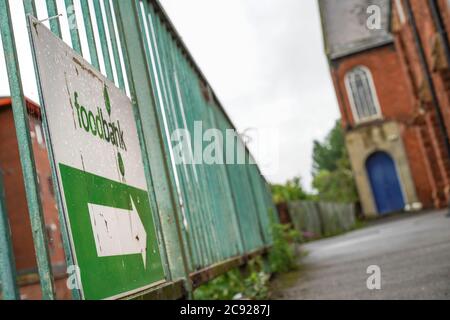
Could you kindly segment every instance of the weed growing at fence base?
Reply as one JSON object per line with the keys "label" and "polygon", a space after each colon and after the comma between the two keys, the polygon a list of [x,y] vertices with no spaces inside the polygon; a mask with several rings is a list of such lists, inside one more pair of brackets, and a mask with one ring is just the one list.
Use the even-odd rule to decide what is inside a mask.
{"label": "weed growing at fence base", "polygon": [[247,266],[244,269],[236,268],[200,287],[194,292],[194,298],[197,300],[221,300],[244,299],[265,299],[269,296],[268,284],[270,276],[264,270],[264,263],[261,257],[258,257],[249,262]]}
{"label": "weed growing at fence base", "polygon": [[236,268],[200,287],[194,293],[194,298],[198,300],[219,300],[242,299],[262,300],[270,297],[269,285],[270,273],[274,274],[288,272],[297,268],[297,257],[295,247],[296,242],[299,240],[299,233],[290,227],[292,226],[275,223],[272,215],[271,225],[273,241],[273,245],[265,261],[260,257],[253,259],[244,268]]}
{"label": "weed growing at fence base", "polygon": [[276,273],[280,273],[287,272],[293,270],[297,266],[296,261],[296,252],[294,247],[296,243],[300,241],[300,234],[297,230],[293,229],[291,225],[287,225],[272,223],[273,246],[268,256],[270,267],[271,272]]}

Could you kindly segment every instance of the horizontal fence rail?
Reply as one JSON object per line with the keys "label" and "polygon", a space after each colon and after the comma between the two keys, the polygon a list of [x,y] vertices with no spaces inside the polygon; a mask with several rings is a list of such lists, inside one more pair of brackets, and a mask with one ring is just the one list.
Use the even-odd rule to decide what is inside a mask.
{"label": "horizontal fence rail", "polygon": [[[111,0],[23,0],[23,8],[10,10],[11,1],[0,0],[1,33],[18,138],[21,149],[20,157],[25,178],[27,198],[33,230],[42,294],[43,298],[54,299],[55,294],[46,238],[43,233],[44,220],[37,190],[39,185],[35,178],[36,174],[26,117],[25,95],[32,95],[31,99],[40,100],[38,92],[39,83],[35,68],[27,69],[26,78],[20,78],[20,72],[32,61],[30,56],[18,55],[14,35],[27,45],[28,32],[25,27],[25,15],[32,15],[44,21],[54,34],[64,41],[131,98],[143,154],[145,171],[166,277],[166,282],[148,290],[135,294],[131,298],[154,297],[175,298],[192,292],[192,282],[196,286],[264,251],[272,245],[271,219],[277,219],[276,210],[271,199],[270,189],[243,140],[237,133],[232,138],[235,150],[244,150],[245,163],[238,162],[238,154],[228,163],[197,161],[188,163],[179,155],[173,140],[181,129],[193,135],[199,131],[201,135],[209,129],[223,137],[236,129],[158,1],[134,0],[127,1]],[[5,250],[11,246],[11,241],[7,236],[7,209],[0,197],[2,218],[0,224],[2,253],[0,257],[1,265],[9,268],[10,278],[14,276],[14,257]],[[69,243],[68,227],[64,219],[57,181],[56,170],[52,168],[56,199],[60,214],[61,229],[67,266],[74,262]],[[17,298],[15,279],[5,280],[7,272],[1,272],[3,298]],[[228,141],[221,140],[219,149],[223,155],[227,155]],[[13,24],[12,11],[16,16],[18,11],[22,11],[22,22]],[[205,150],[210,143],[201,139],[198,149]],[[49,136],[46,120],[43,115],[44,134]],[[52,160],[52,147],[46,138],[48,153]],[[71,296],[77,300],[81,297],[75,289]],[[197,141],[193,139],[188,145],[191,151]],[[34,75],[37,80],[35,84],[29,84]],[[22,91],[22,85],[28,89]]]}

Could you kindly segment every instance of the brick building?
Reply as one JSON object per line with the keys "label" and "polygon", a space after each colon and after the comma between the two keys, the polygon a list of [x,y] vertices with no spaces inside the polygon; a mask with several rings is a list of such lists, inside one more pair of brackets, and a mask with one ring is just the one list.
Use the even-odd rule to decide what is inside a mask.
{"label": "brick building", "polygon": [[[346,143],[363,209],[365,215],[370,216],[406,210],[419,210],[423,208],[444,207],[448,204],[449,182],[449,169],[446,145],[446,137],[439,123],[439,114],[433,106],[430,91],[420,73],[421,66],[415,53],[415,45],[408,27],[400,24],[397,10],[393,2],[388,0],[319,0],[326,51],[342,117],[342,121],[346,134]],[[380,27],[372,28],[368,26],[367,21],[375,12],[381,20]],[[440,99],[447,99],[444,94],[445,77],[443,76],[438,90]],[[416,11],[422,13],[424,0],[417,0]],[[373,4],[378,11],[368,10]],[[401,21],[407,21],[404,14]],[[434,52],[431,45],[430,56]],[[447,5],[446,0],[441,3]]]}
{"label": "brick building", "polygon": [[[39,277],[37,273],[37,268],[30,221],[23,178],[10,98],[0,98],[0,170],[2,174],[5,193],[5,199],[8,217],[10,224],[13,248],[18,275],[18,282],[20,286],[22,299],[40,299]],[[64,252],[59,227],[58,213],[53,192],[53,187],[51,177],[51,170],[42,130],[40,110],[38,106],[27,99],[27,105],[30,129],[42,203],[44,213],[53,270],[56,280],[56,284],[58,298],[69,298],[70,294],[65,285],[66,269]]]}
{"label": "brick building", "polygon": [[420,112],[416,122],[426,123],[423,127],[434,128],[435,136],[429,143],[433,146],[427,146],[427,152],[430,158],[430,180],[432,184],[434,203],[436,207],[442,207],[448,205],[450,175],[448,135],[450,131],[450,71],[448,30],[450,29],[450,0],[394,0],[392,7],[392,30],[395,40],[395,44],[404,72],[407,76],[408,94]]}

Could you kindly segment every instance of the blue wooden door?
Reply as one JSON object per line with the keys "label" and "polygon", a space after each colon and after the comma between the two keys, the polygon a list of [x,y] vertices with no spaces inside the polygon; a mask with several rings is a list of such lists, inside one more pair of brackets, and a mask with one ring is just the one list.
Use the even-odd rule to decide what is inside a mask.
{"label": "blue wooden door", "polygon": [[379,214],[384,214],[403,210],[405,206],[402,192],[396,168],[393,160],[386,152],[376,152],[367,159],[366,167],[370,181],[372,192]]}

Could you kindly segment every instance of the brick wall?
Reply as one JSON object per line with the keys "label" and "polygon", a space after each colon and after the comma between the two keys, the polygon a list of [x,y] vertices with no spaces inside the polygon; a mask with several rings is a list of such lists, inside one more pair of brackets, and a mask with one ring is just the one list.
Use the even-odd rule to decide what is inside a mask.
{"label": "brick wall", "polygon": [[[393,6],[393,29],[398,55],[408,81],[408,95],[412,97],[419,113],[416,120],[424,126],[421,130],[423,143],[428,158],[428,162],[432,164],[430,171],[435,206],[444,207],[448,204],[449,196],[450,166],[449,158],[445,145],[445,137],[440,128],[430,89],[426,81],[425,66],[421,64],[419,53],[414,37],[413,30],[409,20],[400,21],[399,14],[397,6]],[[441,112],[443,116],[448,134],[450,134],[450,70],[443,49],[443,43],[438,36],[428,1],[418,0],[409,0],[416,22],[421,44],[425,52],[428,71],[432,78]],[[446,0],[438,0],[438,4],[447,30],[449,30],[450,22],[449,10]],[[408,19],[406,2],[402,1],[402,5]]]}
{"label": "brick wall", "polygon": [[27,209],[27,205],[25,197],[25,191],[22,172],[20,166],[20,160],[15,131],[12,113],[10,108],[1,107],[0,112],[0,167],[3,173],[6,205],[12,233],[13,246],[16,263],[18,270],[30,270],[36,268],[36,263],[33,244],[30,222]]}
{"label": "brick wall", "polygon": [[[412,93],[415,85],[409,79],[408,72],[417,72],[415,65],[408,71],[409,65],[403,63],[396,49],[397,44],[390,44],[362,52],[333,61],[331,70],[340,106],[344,127],[348,130],[358,127],[353,116],[349,98],[345,84],[345,75],[356,66],[366,66],[371,72],[382,115],[382,121],[395,121],[400,124],[402,138],[412,177],[416,190],[417,196],[425,207],[434,207],[441,204],[442,200],[436,201],[438,185],[435,181],[435,176],[433,163],[427,155],[433,147],[433,140],[428,135],[427,123],[423,120],[419,121],[421,114],[420,106]],[[371,126],[369,122],[358,126]]]}
{"label": "brick wall", "polygon": [[[12,239],[16,265],[21,286],[21,293],[23,298],[34,299],[40,296],[39,280],[36,274],[37,268],[31,228],[27,205],[26,196],[12,111],[10,105],[4,104],[0,106],[0,168],[3,174],[6,205],[12,233]],[[57,207],[53,193],[53,186],[51,180],[51,170],[42,130],[39,109],[28,102],[30,132],[32,140],[40,193],[49,243],[49,247],[54,274],[58,280],[57,298],[70,298],[70,293],[65,286],[65,258],[59,224]]]}
{"label": "brick wall", "polygon": [[406,78],[403,71],[399,66],[400,62],[393,45],[388,45],[383,47],[370,50],[333,61],[332,66],[332,71],[337,83],[337,89],[342,97],[341,102],[341,112],[347,114],[347,119],[343,119],[345,126],[355,127],[355,122],[345,84],[345,75],[353,68],[359,66],[365,66],[371,71],[382,113],[384,118],[389,119],[397,119],[404,122],[414,110],[410,97],[406,94],[407,90]]}

